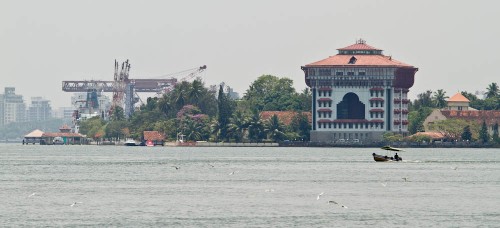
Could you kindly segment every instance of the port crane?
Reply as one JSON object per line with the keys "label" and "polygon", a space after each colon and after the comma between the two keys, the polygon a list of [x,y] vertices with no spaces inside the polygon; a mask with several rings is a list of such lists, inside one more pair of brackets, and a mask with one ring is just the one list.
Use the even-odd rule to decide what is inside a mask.
{"label": "port crane", "polygon": [[[161,94],[170,92],[175,86],[179,82],[191,80],[207,69],[206,65],[181,71],[176,73],[164,75],[158,78],[142,79],[131,79],[129,76],[131,65],[127,59],[125,62],[120,63],[115,60],[114,77],[113,81],[97,80],[84,80],[62,81],[62,90],[65,92],[86,92],[88,93],[97,89],[101,92],[113,92],[113,98],[111,112],[114,107],[122,107],[127,118],[133,114],[135,102],[136,104],[139,99],[137,93],[154,93]],[[177,78],[183,76],[179,81]]]}

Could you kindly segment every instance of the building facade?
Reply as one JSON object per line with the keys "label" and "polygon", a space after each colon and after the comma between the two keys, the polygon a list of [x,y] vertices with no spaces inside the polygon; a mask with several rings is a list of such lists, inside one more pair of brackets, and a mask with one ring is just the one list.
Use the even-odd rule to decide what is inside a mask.
{"label": "building facade", "polygon": [[312,121],[311,142],[343,142],[348,141],[359,142],[365,142],[381,140],[384,133],[391,132],[408,135],[408,105],[410,101],[407,95],[414,82],[414,77],[419,68],[398,61],[389,56],[383,55],[382,50],[369,45],[363,40],[358,40],[356,43],[347,47],[338,49],[338,54],[316,62],[311,63],[301,67],[305,74],[305,82],[312,90]]}
{"label": "building facade", "polygon": [[50,101],[41,97],[32,97],[30,106],[27,112],[27,120],[30,121],[42,121],[50,119],[52,116],[52,110],[50,105]]}
{"label": "building facade", "polygon": [[10,123],[15,122],[26,122],[26,106],[22,97],[24,96],[15,94],[15,87],[5,87],[4,94],[0,94],[0,127]]}

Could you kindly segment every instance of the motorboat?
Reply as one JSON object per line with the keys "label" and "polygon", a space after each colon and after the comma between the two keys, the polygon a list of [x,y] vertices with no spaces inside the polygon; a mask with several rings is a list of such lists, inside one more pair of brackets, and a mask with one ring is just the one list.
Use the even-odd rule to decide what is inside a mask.
{"label": "motorboat", "polygon": [[[394,156],[382,155],[374,153],[372,153],[372,155],[375,161],[378,162],[383,162],[402,161],[402,159],[396,152]],[[404,151],[401,149],[388,146],[384,146],[384,147],[380,148],[387,151],[393,151],[397,152]]]}
{"label": "motorboat", "polygon": [[124,145],[127,146],[138,146],[138,144],[135,140],[131,139],[129,139],[125,141]]}

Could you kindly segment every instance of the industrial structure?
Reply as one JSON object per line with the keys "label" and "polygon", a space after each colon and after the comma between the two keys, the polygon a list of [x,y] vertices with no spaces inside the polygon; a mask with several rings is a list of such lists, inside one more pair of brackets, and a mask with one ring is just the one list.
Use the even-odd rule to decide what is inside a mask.
{"label": "industrial structure", "polygon": [[391,132],[408,135],[408,105],[409,101],[407,94],[414,83],[414,76],[419,68],[398,61],[389,56],[382,55],[382,50],[368,45],[365,41],[360,39],[354,44],[347,47],[338,49],[338,54],[316,62],[311,63],[301,67],[305,74],[305,81],[312,91],[312,121],[311,141],[318,142],[368,142],[381,140],[384,132]]}
{"label": "industrial structure", "polygon": [[[120,63],[115,60],[114,77],[113,81],[90,80],[70,81],[62,81],[62,90],[66,92],[87,92],[87,98],[85,101],[85,105],[80,107],[87,111],[93,109],[95,110],[102,109],[97,98],[101,92],[112,92],[112,104],[110,109],[103,115],[107,116],[117,107],[121,107],[124,111],[125,116],[128,118],[134,113],[134,105],[139,101],[139,97],[137,93],[154,93],[159,94],[166,93],[172,90],[175,85],[180,81],[190,80],[207,69],[206,65],[163,76],[159,79],[131,79],[129,76],[131,66],[128,60],[120,64]],[[183,76],[179,81],[176,77],[176,76]]]}

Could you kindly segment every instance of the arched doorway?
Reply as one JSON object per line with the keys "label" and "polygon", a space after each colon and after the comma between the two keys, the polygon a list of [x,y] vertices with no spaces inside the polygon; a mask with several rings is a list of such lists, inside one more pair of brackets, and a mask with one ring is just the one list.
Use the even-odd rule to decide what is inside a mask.
{"label": "arched doorway", "polygon": [[359,97],[354,93],[350,92],[345,95],[340,103],[337,104],[337,119],[365,119],[365,105],[361,102],[359,101]]}

